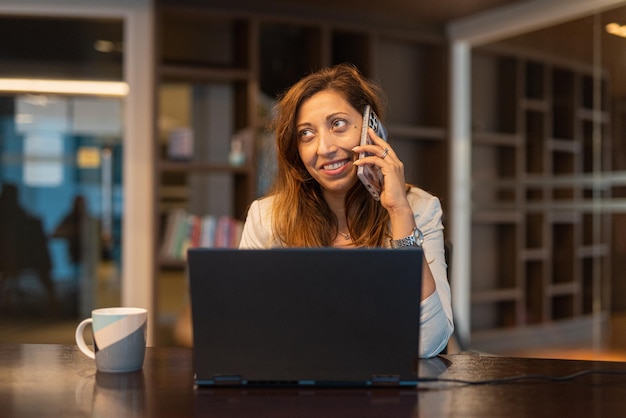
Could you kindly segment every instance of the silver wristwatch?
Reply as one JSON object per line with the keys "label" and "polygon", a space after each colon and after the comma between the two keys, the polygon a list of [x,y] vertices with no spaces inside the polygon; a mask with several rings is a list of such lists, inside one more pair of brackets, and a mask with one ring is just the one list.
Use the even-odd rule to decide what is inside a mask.
{"label": "silver wristwatch", "polygon": [[419,228],[415,227],[413,230],[413,234],[409,236],[400,239],[394,240],[390,240],[391,248],[414,247],[422,247],[424,240],[424,236]]}

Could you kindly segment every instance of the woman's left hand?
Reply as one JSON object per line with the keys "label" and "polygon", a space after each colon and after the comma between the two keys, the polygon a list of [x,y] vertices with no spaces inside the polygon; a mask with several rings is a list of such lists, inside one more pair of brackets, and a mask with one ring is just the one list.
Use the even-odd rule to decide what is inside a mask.
{"label": "woman's left hand", "polygon": [[380,198],[381,203],[388,211],[392,212],[398,209],[405,209],[409,206],[406,194],[406,187],[404,173],[404,166],[402,162],[387,142],[375,134],[375,133],[370,127],[368,130],[369,136],[373,143],[366,145],[353,148],[354,153],[366,152],[373,154],[362,159],[358,159],[353,163],[358,166],[364,164],[368,164],[376,166],[381,170],[384,180]]}

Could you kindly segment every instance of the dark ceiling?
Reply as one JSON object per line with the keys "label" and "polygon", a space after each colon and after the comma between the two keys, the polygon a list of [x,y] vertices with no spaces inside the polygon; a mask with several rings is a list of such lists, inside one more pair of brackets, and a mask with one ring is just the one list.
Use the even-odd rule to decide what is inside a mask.
{"label": "dark ceiling", "polygon": [[266,0],[262,1],[256,0],[156,0],[156,3],[181,5],[186,4],[218,8],[246,10],[276,14],[285,14],[307,18],[313,17],[318,18],[322,17],[334,21],[357,22],[370,22],[395,26],[408,27],[421,27],[442,33],[444,27],[447,22],[501,6],[523,2],[528,0],[416,0]]}
{"label": "dark ceiling", "polygon": [[314,2],[306,0],[273,0],[273,2],[285,7],[296,4],[313,10],[317,8],[327,10],[334,10],[337,18],[341,20],[341,16],[366,15],[371,19],[375,17],[382,17],[386,19],[396,19],[413,23],[419,25],[443,27],[447,22],[501,6],[524,1],[525,0],[447,0],[441,1],[421,0],[318,0]]}

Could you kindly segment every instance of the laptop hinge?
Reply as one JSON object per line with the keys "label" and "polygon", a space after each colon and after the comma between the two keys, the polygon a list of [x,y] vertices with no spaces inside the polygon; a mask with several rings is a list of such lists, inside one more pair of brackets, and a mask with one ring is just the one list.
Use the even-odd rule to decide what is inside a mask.
{"label": "laptop hinge", "polygon": [[241,385],[243,382],[241,375],[216,375],[213,377],[213,381],[216,386],[232,386],[230,385],[236,386]]}
{"label": "laptop hinge", "polygon": [[373,375],[371,379],[372,386],[398,386],[400,383],[400,375]]}

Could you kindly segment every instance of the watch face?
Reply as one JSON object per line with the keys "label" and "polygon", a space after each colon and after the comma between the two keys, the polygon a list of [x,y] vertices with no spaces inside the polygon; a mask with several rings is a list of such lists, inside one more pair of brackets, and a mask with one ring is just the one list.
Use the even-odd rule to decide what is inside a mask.
{"label": "watch face", "polygon": [[424,236],[422,232],[419,228],[416,227],[414,230],[414,235],[416,242],[417,246],[422,247],[424,240]]}

